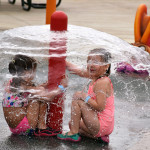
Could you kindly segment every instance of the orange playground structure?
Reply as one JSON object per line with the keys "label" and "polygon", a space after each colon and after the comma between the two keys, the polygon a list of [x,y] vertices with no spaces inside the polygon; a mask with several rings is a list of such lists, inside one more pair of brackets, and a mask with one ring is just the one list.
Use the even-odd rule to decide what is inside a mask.
{"label": "orange playground structure", "polygon": [[134,27],[134,31],[135,43],[133,45],[140,47],[143,47],[141,46],[145,47],[145,50],[150,53],[150,16],[147,15],[147,6],[145,4],[141,4],[138,8],[136,13]]}

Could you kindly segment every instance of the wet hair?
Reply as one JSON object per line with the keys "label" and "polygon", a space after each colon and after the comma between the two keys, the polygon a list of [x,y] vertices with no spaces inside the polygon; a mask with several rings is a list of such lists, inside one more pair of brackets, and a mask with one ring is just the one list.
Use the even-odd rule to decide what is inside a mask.
{"label": "wet hair", "polygon": [[[89,52],[89,55],[96,55],[101,57],[103,61],[104,62],[109,63],[109,59],[111,58],[111,55],[106,49],[102,48],[96,48],[98,49],[94,49]],[[109,66],[104,75],[107,76],[109,76],[111,71],[111,64],[109,64]]]}
{"label": "wet hair", "polygon": [[26,84],[26,80],[25,82],[22,77],[25,72],[28,71],[35,71],[37,67],[37,63],[36,60],[30,57],[23,55],[15,55],[11,62],[9,64],[9,68],[8,66],[10,74],[12,74],[14,76],[11,83],[10,84],[11,88],[9,89],[13,92],[16,92],[19,86],[21,86],[21,84]]}

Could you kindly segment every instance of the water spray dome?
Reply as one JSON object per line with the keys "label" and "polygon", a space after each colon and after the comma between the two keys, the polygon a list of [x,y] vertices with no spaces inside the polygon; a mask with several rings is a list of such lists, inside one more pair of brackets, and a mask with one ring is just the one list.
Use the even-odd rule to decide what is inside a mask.
{"label": "water spray dome", "polygon": [[[58,47],[51,47],[50,43],[63,43],[64,39],[66,40],[66,44],[65,48],[67,49],[66,56],[67,60],[76,64],[82,67],[86,67],[87,56],[90,50],[97,48],[104,48],[108,50],[111,54],[112,58],[109,60],[114,66],[112,69],[112,74],[117,77],[112,77],[112,81],[117,84],[113,86],[118,87],[115,94],[119,100],[116,99],[117,108],[116,121],[117,122],[116,127],[117,130],[114,131],[112,142],[115,146],[119,145],[120,149],[124,143],[129,141],[131,139],[126,128],[126,124],[128,124],[131,118],[133,123],[138,121],[140,122],[139,118],[146,118],[150,116],[149,110],[149,89],[150,85],[140,80],[136,81],[132,79],[130,80],[119,77],[115,75],[115,64],[124,61],[132,64],[134,68],[139,69],[143,68],[149,70],[150,61],[149,54],[141,49],[137,47],[135,47],[115,36],[102,32],[90,28],[71,25],[68,25],[68,30],[63,32],[56,32],[50,31],[49,25],[45,25],[41,26],[30,26],[22,27],[5,31],[0,34],[0,42],[1,40],[0,49],[0,83],[0,95],[2,96],[4,90],[3,85],[4,82],[9,80],[11,77],[8,71],[8,64],[14,55],[18,54],[22,54],[34,57],[38,62],[38,67],[35,82],[40,83],[47,81],[48,77],[48,58],[52,57],[49,54],[49,49],[57,50],[58,48],[63,49],[64,45],[63,44]],[[65,109],[66,113],[69,114],[70,110],[71,94],[75,91],[82,89],[82,88],[89,83],[87,81],[69,74],[71,76],[69,79],[69,86],[66,98],[67,104],[64,105],[69,109]],[[136,63],[131,62],[132,58],[136,59]],[[66,121],[70,115],[66,115],[64,119]],[[142,99],[144,99],[144,103],[138,103]],[[122,119],[127,121],[125,125],[121,119]],[[121,139],[116,136],[119,132]],[[65,122],[66,126],[64,124],[64,128],[67,128],[67,122]],[[125,138],[125,142],[122,139],[121,135]],[[135,103],[139,96],[139,99],[135,106]],[[139,131],[139,128],[136,128],[137,132]],[[137,134],[132,132],[133,136]],[[128,111],[129,107],[132,112]],[[125,99],[121,101],[119,98]],[[142,95],[141,92],[141,86],[142,88]],[[137,94],[140,93],[138,96],[137,98]],[[150,120],[145,121],[145,123]],[[140,127],[144,128],[142,125]],[[122,128],[118,127],[121,126]]]}
{"label": "water spray dome", "polygon": [[[0,34],[0,38],[1,44],[0,46],[1,60],[0,60],[4,70],[7,68],[9,62],[11,57],[16,54],[23,54],[35,57],[39,60],[51,57],[48,53],[49,48],[55,49],[54,47],[50,47],[50,42],[55,42],[59,43],[66,39],[67,43],[66,47],[67,49],[67,59],[71,61],[80,65],[86,65],[86,59],[89,51],[95,48],[104,48],[108,50],[111,54],[112,58],[111,57],[110,63],[116,63],[124,61],[129,63],[133,65],[136,69],[140,69],[141,65],[148,69],[150,62],[149,54],[141,49],[133,46],[115,36],[102,32],[89,28],[79,26],[69,25],[68,27],[68,31],[60,32],[54,32],[49,30],[49,25],[44,25],[42,26],[30,26],[22,27],[5,31]],[[132,63],[132,59],[136,60],[136,63]],[[60,48],[62,48],[61,46],[60,44]],[[3,73],[5,72],[0,72]]]}

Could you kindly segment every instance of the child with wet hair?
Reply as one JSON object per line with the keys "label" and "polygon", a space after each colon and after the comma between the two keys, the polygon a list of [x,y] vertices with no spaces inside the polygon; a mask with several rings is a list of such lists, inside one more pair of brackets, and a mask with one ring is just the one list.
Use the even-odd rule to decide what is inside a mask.
{"label": "child with wet hair", "polygon": [[[2,102],[4,114],[7,123],[10,129],[13,134],[21,134],[26,135],[31,134],[31,130],[35,135],[40,135],[42,134],[50,137],[52,132],[48,132],[45,121],[47,106],[46,102],[52,101],[54,97],[63,92],[63,90],[59,87],[53,91],[48,91],[43,85],[35,86],[35,85],[32,80],[33,80],[36,72],[37,64],[36,60],[34,58],[23,55],[15,55],[13,59],[9,64],[9,71],[13,78],[7,83],[4,94],[3,102]],[[64,81],[62,86],[66,87],[67,85]],[[36,127],[38,130],[35,131]]]}
{"label": "child with wet hair", "polygon": [[109,62],[109,58],[111,58],[110,54],[107,50],[100,48],[98,49],[91,50],[88,56],[87,61],[87,67],[86,69],[82,69],[73,64],[69,62],[66,62],[67,68],[70,71],[82,77],[90,78],[91,80],[87,93],[82,92],[84,91],[79,91],[74,94],[71,109],[71,120],[69,124],[70,131],[64,134],[59,134],[57,135],[58,139],[64,140],[68,140],[77,142],[81,140],[80,134],[89,137],[93,138],[100,139],[106,142],[109,142],[109,136],[112,132],[114,127],[114,101],[113,86],[111,81],[109,77],[111,68],[111,64]]}

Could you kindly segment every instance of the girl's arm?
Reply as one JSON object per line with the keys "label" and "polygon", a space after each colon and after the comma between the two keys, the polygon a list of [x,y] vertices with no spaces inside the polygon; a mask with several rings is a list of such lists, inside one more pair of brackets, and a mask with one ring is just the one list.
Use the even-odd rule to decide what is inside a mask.
{"label": "girl's arm", "polygon": [[[94,92],[96,95],[96,100],[95,100],[91,98],[89,98],[87,103],[95,110],[98,111],[103,111],[105,108],[106,99],[108,95],[107,94],[108,84],[110,84],[108,80],[107,82],[107,79],[102,80],[97,81],[97,83],[96,83],[94,88]],[[85,99],[86,99],[88,95],[86,94],[82,94],[82,99],[86,101]]]}
{"label": "girl's arm", "polygon": [[87,70],[85,70],[82,68],[67,61],[66,62],[66,68],[74,74],[78,75],[82,77],[89,78],[89,72],[88,74]]}
{"label": "girl's arm", "polygon": [[50,91],[48,90],[44,87],[40,85],[41,86],[33,87],[29,90],[32,94],[32,98],[37,98],[41,101],[50,101],[56,96],[64,92],[66,87],[67,87],[68,83],[67,79],[66,78],[62,79],[61,84],[61,86],[62,86],[64,87],[59,87],[55,89]]}
{"label": "girl's arm", "polygon": [[56,96],[64,92],[64,91],[59,88],[57,88],[57,89],[49,91],[50,90],[44,89],[37,90],[37,92],[33,94],[32,98],[38,98],[39,101],[44,101],[49,102],[53,100],[55,96]]}

